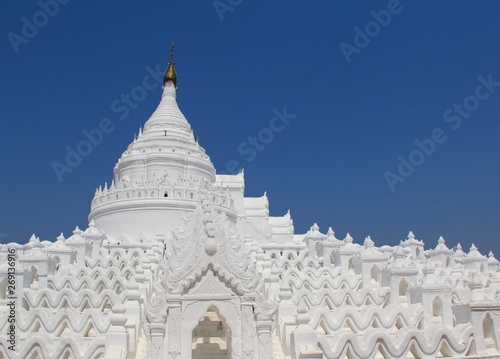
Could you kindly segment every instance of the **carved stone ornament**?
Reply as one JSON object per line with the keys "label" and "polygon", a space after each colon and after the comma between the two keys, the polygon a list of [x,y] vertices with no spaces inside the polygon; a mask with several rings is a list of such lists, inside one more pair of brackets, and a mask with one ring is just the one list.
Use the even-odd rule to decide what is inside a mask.
{"label": "carved stone ornament", "polygon": [[177,345],[173,344],[169,349],[169,355],[174,359],[180,358],[181,353],[180,349]]}
{"label": "carved stone ornament", "polygon": [[172,230],[172,237],[167,245],[166,257],[164,262],[165,272],[162,283],[167,292],[180,294],[186,293],[189,288],[211,268],[216,274],[232,287],[235,292],[239,294],[249,293],[256,289],[259,279],[255,272],[255,266],[250,260],[248,249],[244,247],[244,242],[224,213],[218,213],[207,198],[208,194],[201,197],[197,207],[193,213],[185,216],[181,224]]}

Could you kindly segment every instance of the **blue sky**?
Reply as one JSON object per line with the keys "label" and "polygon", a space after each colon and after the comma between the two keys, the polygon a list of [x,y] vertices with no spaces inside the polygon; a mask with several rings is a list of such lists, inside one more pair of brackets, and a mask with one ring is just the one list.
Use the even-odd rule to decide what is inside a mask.
{"label": "blue sky", "polygon": [[[175,62],[179,79],[178,102],[219,172],[224,172],[232,159],[245,169],[246,196],[260,196],[267,190],[272,215],[283,215],[290,208],[297,233],[304,233],[315,221],[325,233],[330,225],[341,239],[349,231],[358,243],[370,234],[377,245],[398,243],[411,230],[431,248],[442,234],[450,247],[460,242],[466,250],[474,242],[484,254],[491,249],[500,255],[499,153],[500,107],[500,49],[498,45],[500,1],[327,1],[257,0],[185,1],[70,1],[56,9],[33,1],[4,0],[0,4],[0,50],[2,55],[0,116],[4,133],[0,142],[1,188],[0,242],[25,242],[33,232],[43,239],[53,240],[62,231],[68,236],[76,225],[85,228],[91,200],[96,187],[111,179],[113,165],[154,110],[161,96],[160,86],[142,93],[140,89],[149,69],[166,68],[171,40],[176,42]],[[74,149],[85,138],[82,131],[96,129],[104,118],[110,119],[114,128],[60,182],[51,165],[55,161],[64,164],[68,147]],[[141,98],[120,115],[110,106],[133,92]],[[280,131],[270,130],[272,119],[286,107],[290,122]],[[398,167],[403,160],[417,164],[413,169]],[[258,143],[252,147],[248,136],[256,136]],[[385,177],[392,172],[392,188]],[[420,140],[428,155],[414,142]],[[53,16],[39,13],[51,11]]]}

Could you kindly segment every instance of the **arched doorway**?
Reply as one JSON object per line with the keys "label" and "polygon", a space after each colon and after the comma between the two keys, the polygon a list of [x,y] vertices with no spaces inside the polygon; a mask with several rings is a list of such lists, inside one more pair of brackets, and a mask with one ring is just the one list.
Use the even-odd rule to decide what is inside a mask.
{"label": "arched doorway", "polygon": [[214,306],[210,306],[200,320],[192,332],[192,359],[201,359],[205,358],[218,359],[229,359],[231,351],[231,333],[224,317],[220,314],[218,309]]}

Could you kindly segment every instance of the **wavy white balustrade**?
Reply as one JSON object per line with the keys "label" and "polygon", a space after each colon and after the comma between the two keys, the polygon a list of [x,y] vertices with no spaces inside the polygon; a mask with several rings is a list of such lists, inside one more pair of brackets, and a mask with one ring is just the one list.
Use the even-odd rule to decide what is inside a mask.
{"label": "wavy white balustrade", "polygon": [[319,338],[319,343],[327,359],[339,358],[347,354],[349,349],[351,355],[357,358],[367,358],[371,359],[382,352],[387,356],[391,358],[404,358],[411,351],[414,356],[421,357],[435,358],[440,353],[447,356],[461,356],[466,355],[469,348],[472,343],[472,326],[468,325],[462,325],[451,330],[448,328],[431,328],[423,333],[417,329],[408,327],[402,328],[395,334],[385,332],[374,328],[366,330],[362,338],[350,331],[343,331],[332,336],[323,336]]}
{"label": "wavy white balustrade", "polygon": [[330,310],[324,307],[315,307],[311,309],[311,319],[309,324],[312,328],[317,329],[321,326],[322,322],[326,325],[324,327],[328,330],[326,334],[334,334],[345,326],[349,320],[349,326],[353,331],[358,332],[366,330],[371,327],[376,323],[378,327],[387,330],[395,329],[396,324],[400,327],[396,329],[398,330],[403,327],[417,327],[423,316],[423,309],[418,304],[407,309],[398,304],[382,308],[375,306],[365,307],[360,313],[359,309],[351,306],[345,306]]}

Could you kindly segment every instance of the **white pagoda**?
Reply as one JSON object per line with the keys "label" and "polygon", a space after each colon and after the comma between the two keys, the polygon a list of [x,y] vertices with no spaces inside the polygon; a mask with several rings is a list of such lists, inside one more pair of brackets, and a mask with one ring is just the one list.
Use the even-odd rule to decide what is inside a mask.
{"label": "white pagoda", "polygon": [[491,252],[486,258],[473,246],[466,254],[459,244],[451,250],[440,237],[436,248],[427,250],[412,232],[397,246],[377,247],[370,237],[358,244],[348,233],[344,239],[337,239],[332,229],[323,234],[315,223],[306,234],[295,234],[290,212],[278,217],[270,217],[268,197],[249,198],[244,196],[244,174],[218,175],[210,159],[193,135],[193,130],[176,103],[177,77],[172,58],[165,74],[162,98],[157,108],[115,165],[113,183],[98,188],[91,204],[88,228],[81,230],[77,227],[69,238],[60,235],[54,242],[41,241],[34,234],[27,244],[12,243],[0,246],[0,358],[39,359],[99,358],[114,359],[146,359],[395,358],[499,358],[500,324],[500,265]]}

